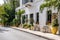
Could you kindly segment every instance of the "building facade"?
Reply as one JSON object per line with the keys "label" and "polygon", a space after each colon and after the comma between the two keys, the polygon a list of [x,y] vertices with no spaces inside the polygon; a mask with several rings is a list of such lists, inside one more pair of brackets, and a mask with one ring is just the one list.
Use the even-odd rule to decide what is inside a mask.
{"label": "building facade", "polygon": [[[40,6],[43,2],[44,4],[44,0],[20,0],[20,7],[16,8],[16,12],[17,11],[20,9],[22,9],[26,11],[24,12],[26,13],[22,14],[21,19],[21,24],[28,23],[28,24],[32,24],[32,25],[36,23],[37,21],[39,23],[40,27],[43,27],[47,25],[47,23],[51,23],[51,19],[52,13],[56,13],[57,13],[57,9],[54,10],[52,7],[52,12],[48,9],[46,8],[45,7],[42,13],[40,11]],[[50,11],[50,15],[48,14]],[[46,11],[49,10],[48,12]]]}

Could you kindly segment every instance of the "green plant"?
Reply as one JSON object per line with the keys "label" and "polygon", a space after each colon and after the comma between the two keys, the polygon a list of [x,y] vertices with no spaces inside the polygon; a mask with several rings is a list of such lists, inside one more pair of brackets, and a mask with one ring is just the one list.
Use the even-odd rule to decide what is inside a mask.
{"label": "green plant", "polygon": [[27,24],[23,24],[23,28],[24,28],[29,25]]}
{"label": "green plant", "polygon": [[31,28],[32,25],[30,24],[28,24],[28,28]]}
{"label": "green plant", "polygon": [[31,28],[32,25],[30,24],[23,24],[23,28]]}
{"label": "green plant", "polygon": [[58,19],[54,19],[52,23],[53,28],[54,27],[58,27],[59,26],[58,21]]}

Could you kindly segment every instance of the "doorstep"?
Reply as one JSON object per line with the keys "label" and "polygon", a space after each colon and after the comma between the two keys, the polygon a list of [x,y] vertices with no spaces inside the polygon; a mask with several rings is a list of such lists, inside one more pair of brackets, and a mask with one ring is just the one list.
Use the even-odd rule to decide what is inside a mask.
{"label": "doorstep", "polygon": [[26,32],[33,34],[38,36],[43,37],[47,39],[49,39],[60,40],[60,36],[49,33],[45,33],[37,31],[35,31],[27,29],[21,28],[13,27],[11,28],[15,29]]}

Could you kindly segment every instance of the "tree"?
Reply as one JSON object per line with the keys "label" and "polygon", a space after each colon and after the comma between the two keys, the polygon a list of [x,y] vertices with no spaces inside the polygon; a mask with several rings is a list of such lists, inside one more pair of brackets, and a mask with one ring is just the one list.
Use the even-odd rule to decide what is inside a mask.
{"label": "tree", "polygon": [[[5,4],[4,4],[4,10],[5,10],[6,14],[2,15],[9,19],[6,21],[7,23],[6,24],[10,25],[11,22],[13,21],[14,18],[15,18],[15,13],[17,13],[15,12],[16,7],[18,7],[19,6],[19,4],[17,5],[17,3],[19,3],[19,1],[16,0],[10,0],[8,1],[8,0],[6,0],[4,1]],[[8,14],[6,15],[6,14]],[[7,15],[9,15],[7,16]]]}
{"label": "tree", "polygon": [[59,0],[45,0],[45,1],[40,7],[41,12],[45,7],[51,8],[52,7],[57,8],[55,7],[59,8],[59,4],[60,5],[58,1]]}
{"label": "tree", "polygon": [[0,6],[0,15],[5,13],[4,10],[3,6],[4,7],[5,6],[1,5]]}
{"label": "tree", "polygon": [[4,13],[5,14],[6,14],[4,8],[4,6],[2,5],[0,5],[0,19]]}
{"label": "tree", "polygon": [[[5,22],[9,19],[6,18],[8,16],[5,11],[4,9],[4,5],[0,5],[0,17],[1,21],[0,19],[1,23],[1,24],[5,24]],[[6,17],[5,17],[5,16],[6,16]]]}
{"label": "tree", "polygon": [[[6,25],[10,25],[10,22],[15,18],[15,14],[13,13],[13,9],[11,8],[10,4],[6,4],[4,5],[4,10],[5,10],[6,14],[3,15],[4,17],[8,18],[8,20],[6,21],[6,23],[5,23]],[[6,15],[6,14],[8,14]],[[8,16],[7,15],[8,15]]]}
{"label": "tree", "polygon": [[2,23],[5,25],[10,25],[11,23],[15,18],[15,13],[16,15],[15,9],[20,5],[19,1],[20,2],[19,0],[4,0],[4,4],[0,6],[0,19],[2,19]]}
{"label": "tree", "polygon": [[[45,3],[43,3],[40,7],[40,10],[43,11],[43,9],[46,7],[46,8],[52,8],[53,7],[53,8],[56,8],[57,7],[59,16],[58,19],[60,19],[60,0],[45,0]],[[60,21],[58,20],[58,22],[60,23]],[[59,30],[59,33],[60,33],[60,30]],[[60,26],[60,24],[59,25]],[[60,29],[60,28],[59,29]]]}
{"label": "tree", "polygon": [[19,26],[21,23],[21,16],[24,12],[25,14],[25,10],[21,10],[21,9],[17,12],[16,13],[17,17],[16,15],[17,19],[15,18],[13,21],[16,26]]}

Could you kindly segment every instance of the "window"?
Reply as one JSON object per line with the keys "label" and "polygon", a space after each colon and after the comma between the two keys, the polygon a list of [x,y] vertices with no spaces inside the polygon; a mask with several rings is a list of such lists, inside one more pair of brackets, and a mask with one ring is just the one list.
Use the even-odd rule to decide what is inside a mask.
{"label": "window", "polygon": [[51,21],[52,17],[51,19],[52,13],[50,9],[48,12],[47,10],[47,24],[51,23]]}
{"label": "window", "polygon": [[37,18],[36,21],[37,22],[39,23],[39,12],[37,12],[36,17]]}
{"label": "window", "polygon": [[25,15],[25,21],[27,24],[28,20],[28,15]]}
{"label": "window", "polygon": [[23,15],[22,18],[22,22],[24,25],[25,21],[25,15]]}

